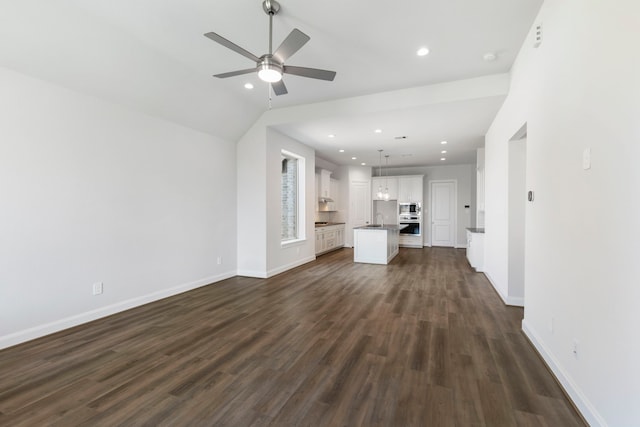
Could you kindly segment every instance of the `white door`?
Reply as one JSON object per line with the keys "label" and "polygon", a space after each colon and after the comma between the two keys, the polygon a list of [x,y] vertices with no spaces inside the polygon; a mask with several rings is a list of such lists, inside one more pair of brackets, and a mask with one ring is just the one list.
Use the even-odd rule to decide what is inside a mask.
{"label": "white door", "polygon": [[353,233],[352,228],[369,224],[371,220],[371,210],[372,206],[371,195],[370,181],[352,181],[350,185],[350,198],[349,221],[350,227],[347,232],[347,246],[353,246]]}
{"label": "white door", "polygon": [[431,199],[431,242],[432,246],[455,247],[456,215],[456,185],[455,181],[435,181],[431,183],[430,193]]}

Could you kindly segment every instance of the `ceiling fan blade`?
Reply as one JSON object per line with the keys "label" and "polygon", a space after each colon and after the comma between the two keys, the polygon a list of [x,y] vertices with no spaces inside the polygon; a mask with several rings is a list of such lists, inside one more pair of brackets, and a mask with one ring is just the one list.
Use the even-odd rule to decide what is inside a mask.
{"label": "ceiling fan blade", "polygon": [[205,33],[204,36],[232,50],[250,59],[256,63],[260,61],[258,57],[239,46],[223,37],[213,32]]}
{"label": "ceiling fan blade", "polygon": [[274,58],[280,62],[280,63],[284,63],[287,59],[297,52],[300,48],[310,40],[310,37],[296,28],[291,31],[291,32],[273,54]]}
{"label": "ceiling fan blade", "polygon": [[310,68],[293,66],[283,66],[283,72],[285,73],[299,76],[304,77],[317,79],[329,81],[333,81],[336,75],[336,72],[332,71],[318,69],[314,68]]}
{"label": "ceiling fan blade", "polygon": [[274,92],[277,96],[287,94],[288,92],[284,83],[281,79],[280,81],[272,83],[271,84],[272,89],[273,87]]}
{"label": "ceiling fan blade", "polygon": [[251,69],[247,69],[235,71],[224,73],[214,75],[214,77],[220,78],[224,78],[233,77],[239,75],[247,74],[251,73],[256,72],[256,68],[249,68]]}

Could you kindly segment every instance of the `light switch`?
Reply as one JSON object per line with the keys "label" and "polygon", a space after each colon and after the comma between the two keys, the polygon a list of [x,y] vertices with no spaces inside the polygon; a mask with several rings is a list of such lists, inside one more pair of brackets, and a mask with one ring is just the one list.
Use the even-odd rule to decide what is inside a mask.
{"label": "light switch", "polygon": [[590,148],[585,148],[583,151],[583,170],[587,170],[591,168],[591,152]]}

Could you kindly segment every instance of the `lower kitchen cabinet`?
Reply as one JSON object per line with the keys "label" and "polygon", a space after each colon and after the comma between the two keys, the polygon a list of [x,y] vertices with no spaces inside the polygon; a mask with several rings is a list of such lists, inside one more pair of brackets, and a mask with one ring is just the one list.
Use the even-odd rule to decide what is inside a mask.
{"label": "lower kitchen cabinet", "polygon": [[340,224],[338,225],[330,225],[316,228],[315,230],[316,236],[315,251],[317,255],[334,250],[342,248],[344,245],[344,236],[345,224]]}
{"label": "lower kitchen cabinet", "polygon": [[467,228],[467,248],[466,253],[469,263],[476,271],[480,272],[484,271],[484,229],[476,228]]}

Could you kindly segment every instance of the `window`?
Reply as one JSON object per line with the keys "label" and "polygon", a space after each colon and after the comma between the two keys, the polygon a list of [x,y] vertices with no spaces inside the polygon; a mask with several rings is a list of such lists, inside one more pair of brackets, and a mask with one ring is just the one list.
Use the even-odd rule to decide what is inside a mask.
{"label": "window", "polygon": [[281,153],[281,239],[282,243],[286,243],[304,239],[304,209],[303,184],[304,158],[289,152],[283,151]]}

